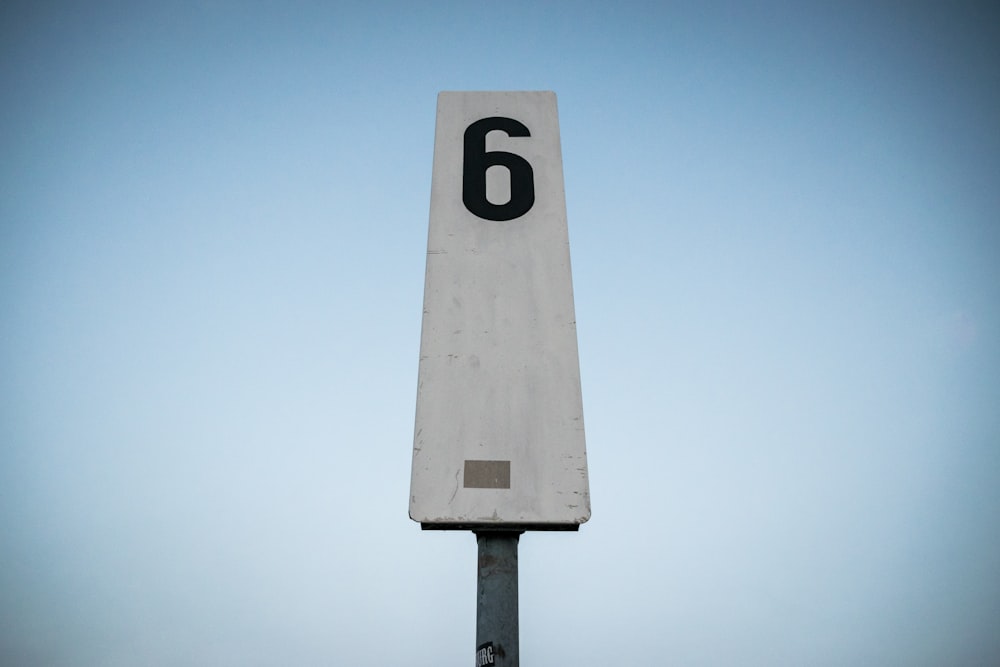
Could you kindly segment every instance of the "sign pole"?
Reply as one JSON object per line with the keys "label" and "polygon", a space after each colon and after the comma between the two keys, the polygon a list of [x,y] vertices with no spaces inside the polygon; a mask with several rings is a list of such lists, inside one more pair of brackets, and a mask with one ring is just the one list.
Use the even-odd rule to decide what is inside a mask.
{"label": "sign pole", "polygon": [[556,95],[550,91],[445,91],[438,95],[411,475],[409,516],[426,530],[472,530],[478,544],[476,646],[476,667],[519,667],[518,544],[521,533],[530,530],[576,531],[591,515],[581,389]]}
{"label": "sign pole", "polygon": [[478,547],[477,604],[476,666],[519,667],[518,571],[517,552],[520,532],[502,531],[476,531]]}

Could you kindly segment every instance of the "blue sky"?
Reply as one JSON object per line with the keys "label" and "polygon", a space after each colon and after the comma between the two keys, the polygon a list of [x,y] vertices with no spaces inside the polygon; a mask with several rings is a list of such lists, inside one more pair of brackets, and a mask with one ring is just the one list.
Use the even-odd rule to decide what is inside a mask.
{"label": "blue sky", "polygon": [[1000,661],[1000,67],[1000,16],[985,3],[761,3],[284,3],[219,3],[5,3],[0,12],[0,522],[0,657],[26,666],[464,664],[473,656],[475,629],[475,539],[470,533],[422,533],[407,509],[436,95],[441,90],[555,90],[559,103],[594,518],[576,534],[526,534],[521,541],[521,656],[525,664],[983,665]]}

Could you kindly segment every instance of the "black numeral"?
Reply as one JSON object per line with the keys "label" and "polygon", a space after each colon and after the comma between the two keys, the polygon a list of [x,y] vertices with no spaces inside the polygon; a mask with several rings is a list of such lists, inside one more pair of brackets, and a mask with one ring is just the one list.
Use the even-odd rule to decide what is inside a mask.
{"label": "black numeral", "polygon": [[[533,170],[530,164],[521,156],[503,151],[485,151],[486,135],[492,130],[500,130],[512,137],[529,137],[530,133],[527,127],[517,120],[504,117],[487,117],[472,123],[464,132],[463,202],[469,211],[480,218],[496,221],[508,221],[524,215],[533,205],[535,200]],[[487,169],[493,166],[506,167],[510,175],[510,200],[504,204],[494,204],[487,199],[486,182]]]}

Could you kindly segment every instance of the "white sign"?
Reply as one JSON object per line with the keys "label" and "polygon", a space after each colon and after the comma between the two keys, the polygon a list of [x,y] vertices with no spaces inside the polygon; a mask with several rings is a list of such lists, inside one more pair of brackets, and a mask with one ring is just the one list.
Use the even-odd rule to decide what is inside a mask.
{"label": "white sign", "polygon": [[555,93],[545,92],[441,92],[438,100],[409,516],[426,528],[575,529],[591,517],[579,368],[558,121]]}

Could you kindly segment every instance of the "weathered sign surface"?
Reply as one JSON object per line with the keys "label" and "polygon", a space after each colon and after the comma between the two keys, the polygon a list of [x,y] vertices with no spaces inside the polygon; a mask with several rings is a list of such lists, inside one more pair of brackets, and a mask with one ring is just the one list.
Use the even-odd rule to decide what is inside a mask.
{"label": "weathered sign surface", "polygon": [[425,528],[574,529],[591,517],[577,343],[556,97],[553,92],[442,92],[438,100],[409,515]]}

